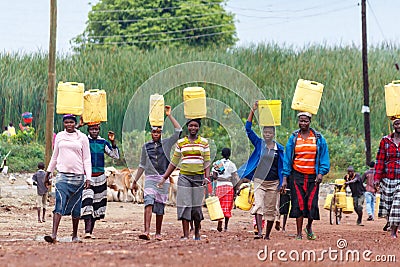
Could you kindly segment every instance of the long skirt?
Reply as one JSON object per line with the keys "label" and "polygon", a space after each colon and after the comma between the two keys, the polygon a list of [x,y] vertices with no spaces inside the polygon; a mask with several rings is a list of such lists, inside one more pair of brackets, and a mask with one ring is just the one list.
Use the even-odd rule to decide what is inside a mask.
{"label": "long skirt", "polygon": [[180,174],[178,178],[177,197],[176,199],[177,203],[177,214],[178,220],[186,220],[190,221],[193,220],[199,222],[204,219],[202,211],[203,200],[204,196],[204,185],[203,187],[204,176],[203,174],[199,175],[186,175]]}
{"label": "long skirt", "polygon": [[219,199],[220,203],[224,216],[224,217],[228,218],[232,217],[231,211],[233,206],[233,201],[234,193],[233,186],[227,185],[216,186],[216,195]]}
{"label": "long skirt", "polygon": [[82,193],[84,186],[84,174],[58,173],[56,177],[55,190],[55,208],[53,213],[57,213],[63,216],[68,215],[72,215],[73,218],[80,218],[82,199]]}
{"label": "long skirt", "polygon": [[101,174],[100,176],[94,177],[92,175],[92,182],[90,188],[83,190],[81,216],[82,219],[96,219],[94,220],[102,219],[105,217],[107,202],[107,180],[105,174]]}
{"label": "long skirt", "polygon": [[291,199],[292,205],[289,216],[291,218],[297,218],[302,217],[315,220],[320,220],[320,217],[318,204],[319,186],[315,183],[316,175],[303,174],[294,170],[292,174],[289,178],[290,187],[291,191]]}
{"label": "long skirt", "polygon": [[378,217],[383,217],[387,218],[391,226],[400,226],[400,179],[391,179],[383,178],[381,181],[381,195],[379,207]]}

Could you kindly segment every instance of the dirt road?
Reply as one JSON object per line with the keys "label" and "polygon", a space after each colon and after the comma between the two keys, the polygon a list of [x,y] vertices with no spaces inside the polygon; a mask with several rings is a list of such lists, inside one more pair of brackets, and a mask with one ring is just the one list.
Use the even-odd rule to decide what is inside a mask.
{"label": "dirt road", "polygon": [[[188,240],[181,242],[181,224],[176,219],[176,208],[167,206],[163,227],[163,241],[142,241],[138,237],[143,227],[143,206],[131,203],[111,202],[108,206],[106,219],[97,223],[94,234],[97,238],[93,240],[85,240],[81,243],[69,243],[72,225],[70,217],[63,217],[59,231],[60,242],[56,244],[49,244],[43,241],[43,236],[51,232],[51,212],[48,212],[46,223],[38,223],[35,208],[35,188],[28,189],[22,180],[11,186],[4,180],[0,185],[2,189],[0,201],[0,266],[181,266],[185,265],[206,266],[259,266],[263,265],[274,266],[292,266],[295,262],[297,266],[337,265],[356,266],[375,265],[380,261],[387,261],[379,266],[397,266],[396,260],[400,261],[399,240],[392,240],[387,232],[381,231],[385,221],[377,220],[370,222],[364,221],[365,226],[356,226],[354,214],[345,217],[340,225],[330,225],[328,221],[328,212],[321,208],[321,220],[315,222],[314,230],[318,237],[316,241],[294,240],[295,226],[295,219],[289,219],[286,232],[273,230],[270,241],[254,240],[252,217],[248,212],[234,209],[228,232],[216,232],[216,222],[210,222],[206,209],[204,209],[205,219],[202,224],[201,241]],[[83,239],[83,221],[79,227],[80,235]],[[152,229],[154,232],[155,222],[153,217]]]}

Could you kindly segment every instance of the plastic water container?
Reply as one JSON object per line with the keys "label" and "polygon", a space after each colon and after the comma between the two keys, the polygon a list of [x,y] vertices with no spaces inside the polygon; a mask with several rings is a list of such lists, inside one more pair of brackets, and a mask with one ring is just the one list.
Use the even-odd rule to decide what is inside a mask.
{"label": "plastic water container", "polygon": [[292,102],[291,108],[294,110],[308,112],[312,114],[317,114],[319,107],[323,91],[324,85],[320,83],[313,81],[299,79],[297,84]]}
{"label": "plastic water container", "polygon": [[75,82],[59,82],[57,89],[57,93],[56,112],[58,114],[69,114],[80,115],[83,113],[84,105],[84,100],[83,96],[84,92],[84,84]]}
{"label": "plastic water container", "polygon": [[203,118],[206,117],[207,112],[206,103],[206,95],[205,90],[201,87],[188,87],[183,90],[184,108],[184,114],[187,119]]}
{"label": "plastic water container", "polygon": [[324,204],[324,209],[330,210],[330,207],[333,196],[333,193],[329,194],[327,194]]}
{"label": "plastic water container", "polygon": [[391,117],[392,116],[396,116],[400,115],[400,80],[395,80],[397,81],[391,81],[393,82],[388,84],[384,86],[385,91],[385,95],[386,111],[387,116]]}
{"label": "plastic water container", "polygon": [[346,208],[347,205],[346,194],[345,192],[337,192],[336,194],[335,192],[336,200],[337,207],[342,208]]}
{"label": "plastic water container", "polygon": [[346,207],[344,207],[342,211],[346,214],[350,214],[354,212],[354,207],[353,198],[351,196],[347,196],[346,199]]}
{"label": "plastic water container", "polygon": [[259,122],[261,126],[277,126],[281,125],[281,100],[259,100],[258,102],[259,114]]}
{"label": "plastic water container", "polygon": [[163,95],[155,94],[150,96],[149,115],[149,121],[151,126],[163,126],[164,122],[164,99]]}
{"label": "plastic water container", "polygon": [[219,220],[224,218],[224,216],[220,203],[219,198],[215,196],[211,197],[209,197],[205,200],[208,211],[211,221],[214,221]]}
{"label": "plastic water container", "polygon": [[92,89],[88,91],[85,91],[84,96],[84,101],[83,120],[85,123],[92,122],[103,122],[107,121],[107,102],[106,91],[97,89]]}
{"label": "plastic water container", "polygon": [[251,183],[251,185],[241,190],[239,194],[236,198],[235,201],[235,206],[240,209],[246,211],[250,210],[253,204],[254,200],[254,193],[253,186]]}
{"label": "plastic water container", "polygon": [[377,218],[378,216],[379,207],[380,203],[381,194],[379,193],[377,193],[376,196],[374,210],[374,217]]}

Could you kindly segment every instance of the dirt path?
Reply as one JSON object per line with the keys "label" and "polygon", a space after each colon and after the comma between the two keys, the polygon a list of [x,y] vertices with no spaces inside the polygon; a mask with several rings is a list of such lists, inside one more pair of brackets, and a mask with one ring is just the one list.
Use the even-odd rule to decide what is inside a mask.
{"label": "dirt path", "polygon": [[[365,226],[355,226],[355,214],[344,217],[341,225],[330,225],[328,221],[328,212],[321,208],[321,221],[316,221],[314,226],[318,239],[313,241],[305,240],[294,240],[295,226],[295,219],[289,219],[286,233],[273,230],[271,241],[253,240],[252,219],[250,213],[234,209],[228,232],[216,232],[216,223],[210,221],[206,209],[204,209],[205,219],[202,224],[202,241],[189,240],[180,242],[181,224],[176,219],[176,208],[167,206],[163,227],[163,241],[152,240],[148,241],[139,240],[138,235],[142,232],[143,216],[143,206],[131,203],[109,202],[106,219],[97,223],[94,234],[97,238],[77,244],[69,242],[72,227],[70,217],[63,217],[59,231],[59,236],[62,242],[52,245],[43,241],[43,236],[51,232],[51,212],[49,212],[45,223],[38,223],[34,206],[36,188],[28,189],[22,180],[11,186],[5,181],[0,179],[2,190],[0,201],[0,266],[180,266],[190,264],[197,266],[255,266],[266,265],[270,266],[285,265],[309,266],[322,264],[307,258],[308,253],[316,253],[316,259],[323,258],[322,263],[328,266],[332,265],[361,266],[376,264],[379,256],[383,259],[394,261],[387,256],[394,255],[399,262],[400,258],[399,246],[400,240],[391,240],[388,233],[381,231],[385,221],[379,220],[371,222],[364,221]],[[266,249],[269,256],[264,262],[257,257],[258,251]],[[347,243],[345,248],[339,250],[337,242],[342,238],[340,245]],[[352,255],[356,256],[358,252],[360,256],[360,261],[353,261]],[[385,263],[379,266],[397,266],[397,263]],[[83,222],[79,226],[80,236],[83,237]],[[287,263],[277,257],[278,250],[282,259],[287,259]],[[155,222],[153,217],[152,229],[154,232]],[[265,257],[265,253],[259,253],[259,257]],[[305,260],[301,260],[302,254],[306,255]],[[346,254],[351,256],[346,263]],[[299,252],[299,260],[294,259]],[[329,252],[322,253],[324,249]],[[368,257],[371,261],[367,262]]]}

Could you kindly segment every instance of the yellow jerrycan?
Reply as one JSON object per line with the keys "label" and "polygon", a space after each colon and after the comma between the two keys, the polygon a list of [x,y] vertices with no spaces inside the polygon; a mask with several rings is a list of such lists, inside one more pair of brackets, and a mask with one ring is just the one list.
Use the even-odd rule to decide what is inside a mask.
{"label": "yellow jerrycan", "polygon": [[187,119],[203,118],[206,117],[207,112],[206,103],[206,95],[205,90],[201,87],[186,87],[188,88],[184,88],[183,92],[184,104],[184,114]]}
{"label": "yellow jerrycan", "polygon": [[397,81],[391,81],[393,82],[388,84],[384,86],[385,92],[386,113],[390,118],[392,116],[399,116],[400,114],[400,80],[395,80]]}
{"label": "yellow jerrycan", "polygon": [[224,218],[224,216],[220,203],[219,198],[215,196],[211,196],[213,197],[209,197],[205,200],[208,211],[210,218],[211,221],[214,221],[219,220]]}
{"label": "yellow jerrycan", "polygon": [[324,209],[329,210],[330,210],[330,207],[333,196],[333,193],[329,193],[331,194],[327,194],[324,204]]}
{"label": "yellow jerrycan", "polygon": [[84,84],[75,82],[64,82],[60,81],[57,87],[57,91],[56,112],[58,114],[67,114],[82,115],[84,107],[84,100],[83,96],[84,92]]}
{"label": "yellow jerrycan", "polygon": [[107,99],[105,90],[93,89],[84,92],[84,106],[83,115],[82,115],[84,123],[93,122],[103,122],[107,121]]}
{"label": "yellow jerrycan", "polygon": [[259,122],[261,126],[277,126],[281,125],[281,100],[259,100],[258,102],[259,116]]}
{"label": "yellow jerrycan", "polygon": [[151,126],[160,126],[162,127],[164,123],[164,99],[163,95],[155,94],[150,96],[149,115],[149,121]]}
{"label": "yellow jerrycan", "polygon": [[324,85],[318,82],[300,79],[299,78],[297,84],[292,102],[291,108],[294,110],[308,112],[315,115],[318,111],[323,91]]}
{"label": "yellow jerrycan", "polygon": [[245,188],[241,189],[235,200],[235,206],[240,209],[246,211],[250,210],[253,204],[254,200],[254,187],[253,183],[248,183],[250,184],[242,184],[242,186],[246,186]]}
{"label": "yellow jerrycan", "polygon": [[342,211],[346,214],[350,214],[354,212],[354,207],[353,198],[351,196],[347,196],[346,199],[346,207],[344,207]]}

